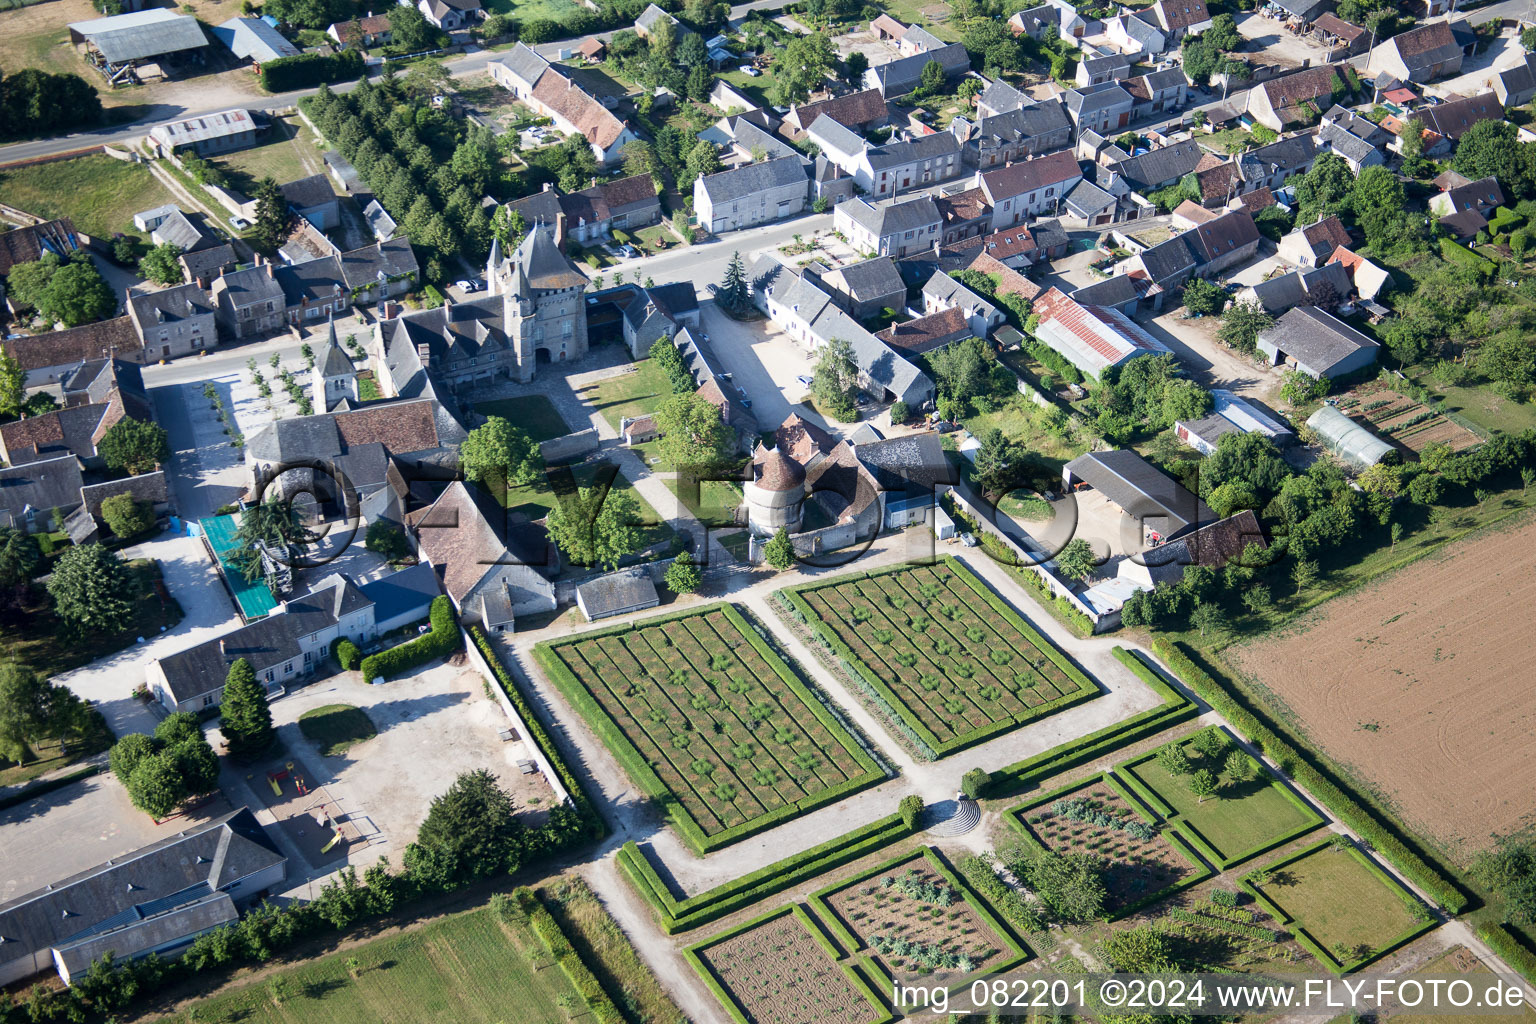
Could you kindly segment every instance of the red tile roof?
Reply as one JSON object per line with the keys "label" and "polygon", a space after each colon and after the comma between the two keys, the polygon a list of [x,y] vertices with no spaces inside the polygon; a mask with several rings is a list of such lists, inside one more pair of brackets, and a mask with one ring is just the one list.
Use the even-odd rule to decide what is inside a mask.
{"label": "red tile roof", "polygon": [[588,93],[551,67],[540,76],[532,92],[532,97],[572,124],[588,142],[607,150],[624,132],[625,124]]}
{"label": "red tile roof", "polygon": [[1053,322],[1059,324],[1110,364],[1117,362],[1129,351],[1139,349],[1159,352],[1160,346],[1146,332],[1117,309],[1083,305],[1054,287],[1034,301],[1033,309],[1042,323]]}
{"label": "red tile roof", "polygon": [[994,293],[998,298],[1016,293],[1028,301],[1035,299],[1041,292],[1040,286],[1001,262],[989,253],[983,252],[975,258],[968,269],[974,270],[1000,278],[1000,283]]}
{"label": "red tile roof", "polygon": [[996,232],[982,239],[983,251],[998,260],[1005,260],[1012,257],[1035,251],[1038,247],[1026,226],[1022,225]]}

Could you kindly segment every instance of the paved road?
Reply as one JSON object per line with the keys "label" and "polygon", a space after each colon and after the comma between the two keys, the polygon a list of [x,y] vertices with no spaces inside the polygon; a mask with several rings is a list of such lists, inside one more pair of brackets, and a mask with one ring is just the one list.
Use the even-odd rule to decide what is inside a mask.
{"label": "paved road", "polygon": [[[231,106],[227,101],[197,107],[163,103],[150,105],[143,117],[129,124],[113,126],[51,138],[17,143],[0,148],[0,165],[105,145],[122,143],[144,135],[148,127],[168,120],[218,112]],[[484,71],[486,65],[505,51],[477,50],[444,62],[450,74],[456,77],[472,75]],[[314,93],[317,89],[303,89],[270,95],[247,107],[267,111],[293,106],[300,98]],[[606,42],[615,32],[607,31],[586,36],[537,45],[533,49],[552,60],[563,50],[572,50],[591,37]],[[790,0],[755,0],[731,7],[730,17],[733,22],[752,11],[782,9]],[[347,92],[356,86],[355,82],[332,85],[333,92]]]}

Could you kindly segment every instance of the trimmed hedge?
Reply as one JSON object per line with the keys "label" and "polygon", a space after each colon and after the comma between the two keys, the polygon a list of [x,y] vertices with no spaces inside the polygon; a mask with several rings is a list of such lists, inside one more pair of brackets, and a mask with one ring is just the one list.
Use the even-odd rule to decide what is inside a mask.
{"label": "trimmed hedge", "polygon": [[0,798],[0,810],[4,810],[93,776],[105,770],[105,765],[98,764],[87,766],[47,780],[30,784],[11,794]]}
{"label": "trimmed hedge", "polygon": [[1164,681],[1162,677],[1135,654],[1117,646],[1113,654],[1164,700],[1164,704],[992,772],[988,788],[989,795],[1000,795],[1011,782],[1018,790],[1066,770],[1094,760],[1120,747],[1153,735],[1197,714],[1196,706]]}
{"label": "trimmed hedge", "polygon": [[946,554],[936,564],[944,566],[1063,673],[1078,688],[1055,699],[942,742],[898,695],[851,650],[838,631],[812,610],[801,593],[838,585],[851,578],[869,579],[911,570],[917,563],[904,563],[779,591],[775,595],[831,650],[844,670],[915,743],[919,756],[932,761],[988,740],[1017,727],[1100,696],[1102,691],[1052,642],[1036,630],[1011,606],[996,595],[963,563]]}
{"label": "trimmed hedge", "polygon": [[514,891],[514,896],[521,911],[528,916],[531,927],[591,1011],[594,1019],[605,1024],[623,1024],[625,1017],[604,990],[596,977],[575,951],[559,924],[531,889],[524,887]]}
{"label": "trimmed hedge", "polygon": [[624,843],[616,856],[623,874],[655,912],[662,930],[670,935],[692,929],[736,911],[805,880],[862,857],[912,834],[898,813],[891,815],[696,895],[678,900],[633,841]]}
{"label": "trimmed hedge", "polygon": [[343,638],[336,645],[334,651],[340,665],[344,671],[350,671],[357,668],[361,662],[362,656],[360,649],[350,640]]}
{"label": "trimmed hedge", "polygon": [[1269,724],[1247,708],[1190,657],[1183,645],[1158,638],[1152,648],[1190,689],[1292,775],[1293,779],[1395,866],[1400,872],[1453,915],[1465,910],[1469,900],[1451,880],[1407,846],[1393,829],[1316,767],[1276,733]]}
{"label": "trimmed hedge", "polygon": [[275,93],[356,79],[364,74],[364,57],[360,51],[348,49],[336,54],[303,53],[289,57],[284,57],[263,63],[260,70],[261,85],[269,92]]}
{"label": "trimmed hedge", "polygon": [[712,834],[707,834],[657,773],[623,730],[555,652],[562,642],[538,644],[534,649],[535,660],[582,718],[586,720],[636,785],[662,808],[681,838],[697,855],[704,855],[886,780],[885,772],[801,679],[782,654],[771,648],[735,607],[727,603],[714,606],[694,607],[672,614],[618,625],[610,629],[580,634],[582,641],[706,613],[717,607],[820,723],[829,729],[863,772],[791,804],[787,804]]}
{"label": "trimmed hedge", "polygon": [[1503,924],[1493,924],[1478,929],[1477,934],[1502,960],[1525,977],[1529,981],[1536,983],[1536,955],[1528,948]]}
{"label": "trimmed hedge", "polygon": [[520,715],[532,738],[561,779],[575,808],[588,823],[588,834],[595,840],[607,835],[608,829],[583,781],[572,772],[560,754],[551,737],[536,717],[512,674],[508,671],[479,627],[473,625],[468,631],[470,637],[496,676],[498,683],[510,702]]}
{"label": "trimmed hedge", "polygon": [[361,671],[365,682],[381,677],[387,679],[432,660],[448,656],[459,649],[462,639],[449,598],[441,595],[433,599],[430,609],[431,631],[412,640],[361,659]]}

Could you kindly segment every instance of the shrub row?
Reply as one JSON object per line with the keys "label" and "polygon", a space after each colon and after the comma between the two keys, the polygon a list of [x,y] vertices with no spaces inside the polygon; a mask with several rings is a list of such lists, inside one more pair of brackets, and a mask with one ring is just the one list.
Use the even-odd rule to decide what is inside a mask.
{"label": "shrub row", "polygon": [[[817,718],[837,735],[843,747],[865,771],[836,785],[713,834],[706,834],[678,797],[655,772],[646,758],[559,656],[554,645],[540,644],[534,648],[535,659],[578,713],[589,723],[637,786],[662,808],[681,838],[700,856],[775,826],[801,814],[840,799],[885,779],[884,773],[776,652],[772,651],[733,606],[721,605],[726,618],[772,666],[776,673]],[[700,614],[710,609],[694,609],[676,615],[646,620],[635,625],[648,626],[671,619]],[[626,632],[633,626],[628,623],[616,631]],[[600,634],[583,634],[583,641]]]}
{"label": "shrub row", "polygon": [[381,677],[387,679],[432,660],[448,656],[460,648],[461,636],[450,600],[441,594],[432,601],[429,617],[431,628],[429,632],[404,643],[363,658],[361,664],[361,673],[366,682]]}
{"label": "shrub row", "polygon": [[622,1024],[626,1018],[602,988],[600,982],[576,952],[556,920],[532,890],[522,886],[513,893],[519,908],[527,917],[532,929],[555,960],[592,1013],[593,1019],[604,1024]]}
{"label": "shrub row", "polygon": [[4,810],[98,774],[106,768],[103,764],[96,764],[83,767],[62,775],[25,786],[15,792],[0,798],[0,810]]}
{"label": "shrub row", "polygon": [[960,857],[956,865],[968,884],[993,907],[1009,923],[1022,932],[1029,933],[1036,946],[1042,945],[1041,940],[1051,941],[1038,914],[1032,909],[1021,894],[1007,885],[998,875],[990,863],[980,856],[970,854]]}
{"label": "shrub row", "polygon": [[1504,924],[1493,924],[1478,929],[1478,935],[1501,959],[1531,982],[1536,983],[1536,957]]}
{"label": "shrub row", "polygon": [[642,898],[655,910],[662,930],[669,935],[692,929],[736,911],[805,880],[876,851],[912,833],[899,814],[891,815],[696,895],[678,900],[633,841],[625,843],[616,856],[622,871]]}
{"label": "shrub row", "polygon": [[1309,762],[1264,721],[1248,709],[1190,657],[1183,645],[1158,638],[1152,647],[1187,686],[1291,775],[1297,784],[1323,803],[1334,815],[1390,861],[1402,873],[1453,915],[1464,911],[1469,901],[1452,881],[1407,846],[1395,831]]}
{"label": "shrub row", "polygon": [[[1037,601],[1052,610],[1081,638],[1094,636],[1095,629],[1093,621],[1065,597],[1054,592],[1039,574],[1026,565],[1019,565],[1016,577],[1034,592]],[[993,534],[982,533],[982,541],[984,548]]]}
{"label": "shrub row", "polygon": [[607,827],[584,783],[567,765],[549,734],[536,717],[512,674],[508,671],[479,627],[473,625],[469,630],[470,637],[496,677],[498,684],[523,721],[532,738],[560,778],[576,810],[587,823],[587,833],[591,839],[599,839],[607,834]]}
{"label": "shrub row", "polygon": [[260,70],[261,85],[269,92],[275,93],[316,86],[321,84],[355,80],[364,73],[364,57],[360,51],[348,49],[336,54],[304,53],[289,57],[284,57],[263,63]]}
{"label": "shrub row", "polygon": [[1269,942],[1278,942],[1282,940],[1282,935],[1273,930],[1257,926],[1206,916],[1179,908],[1171,908],[1165,913],[1168,917],[1210,929],[1219,930],[1246,937]]}
{"label": "shrub row", "polygon": [[1195,705],[1165,682],[1159,674],[1132,652],[1116,646],[1114,655],[1164,700],[1164,704],[1146,711],[993,772],[988,789],[989,795],[1001,795],[1011,783],[1013,788],[1024,788],[1042,779],[1093,760],[1117,748],[1155,734],[1196,714]]}

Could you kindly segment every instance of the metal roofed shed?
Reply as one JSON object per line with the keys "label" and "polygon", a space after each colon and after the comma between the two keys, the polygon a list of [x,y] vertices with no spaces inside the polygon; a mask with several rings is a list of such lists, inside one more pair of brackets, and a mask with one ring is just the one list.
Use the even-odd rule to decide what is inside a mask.
{"label": "metal roofed shed", "polygon": [[167,153],[179,148],[188,147],[200,154],[232,151],[253,144],[259,127],[249,110],[236,108],[225,111],[161,123],[152,128],[149,134],[162,152]]}
{"label": "metal roofed shed", "polygon": [[577,604],[588,621],[655,607],[660,599],[649,570],[644,567],[637,567],[602,576],[577,586]]}
{"label": "metal roofed shed", "polygon": [[120,65],[132,61],[205,47],[209,44],[195,18],[168,9],[157,8],[75,23],[68,25],[73,45],[88,42],[108,65]]}
{"label": "metal roofed shed", "polygon": [[1306,425],[1314,431],[1327,448],[1355,470],[1362,471],[1378,463],[1395,452],[1394,447],[1332,406],[1323,406],[1308,419]]}
{"label": "metal roofed shed", "polygon": [[1144,530],[1153,532],[1166,541],[1187,531],[1216,521],[1217,517],[1199,498],[1150,464],[1134,451],[1128,449],[1088,453],[1066,464],[1062,474],[1064,489],[1074,491],[1086,483],[1138,522]]}
{"label": "metal roofed shed", "polygon": [[213,35],[239,59],[249,59],[258,64],[285,57],[298,55],[301,51],[288,40],[272,25],[262,18],[231,18],[212,29]]}

